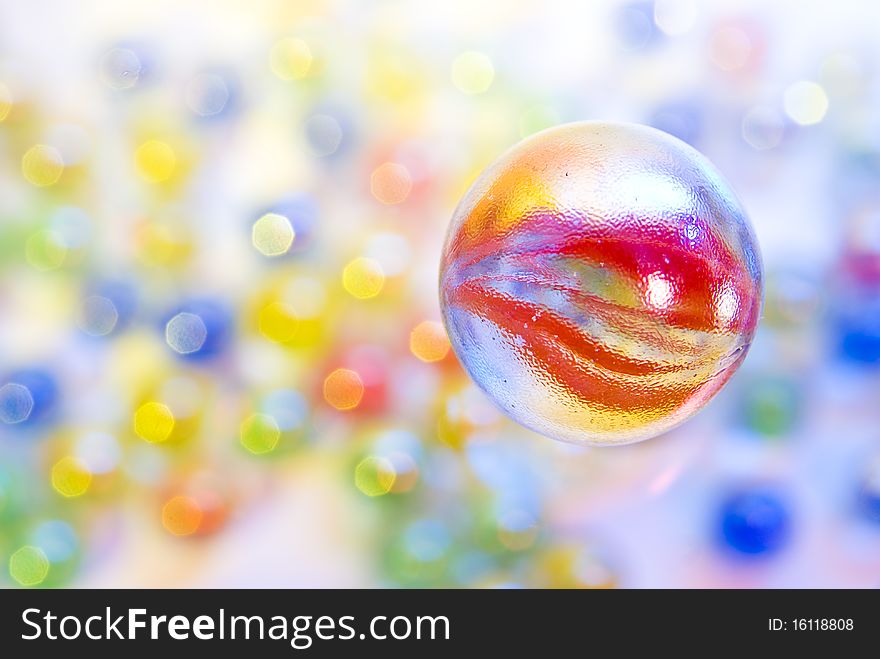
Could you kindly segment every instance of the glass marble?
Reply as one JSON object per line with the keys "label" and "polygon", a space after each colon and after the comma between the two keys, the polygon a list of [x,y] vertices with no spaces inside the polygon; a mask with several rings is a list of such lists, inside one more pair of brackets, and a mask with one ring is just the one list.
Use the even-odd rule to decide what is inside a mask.
{"label": "glass marble", "polygon": [[759,489],[748,489],[731,494],[722,504],[720,512],[720,528],[723,544],[740,553],[748,555],[770,554],[782,548],[787,542],[790,534],[791,516],[787,507],[783,501],[775,492]]}
{"label": "glass marble", "polygon": [[440,304],[452,347],[472,379],[515,421],[550,438],[580,444],[606,445],[638,442],[661,434],[699,411],[723,386],[744,360],[762,310],[763,272],[756,236],[731,187],[706,158],[677,138],[646,126],[586,121],[548,129],[517,144],[481,174],[457,206],[444,246],[440,271]]}

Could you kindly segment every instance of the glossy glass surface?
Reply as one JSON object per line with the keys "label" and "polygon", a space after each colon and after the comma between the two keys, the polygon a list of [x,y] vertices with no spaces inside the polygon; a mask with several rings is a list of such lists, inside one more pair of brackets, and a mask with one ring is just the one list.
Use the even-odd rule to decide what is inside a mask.
{"label": "glossy glass surface", "polygon": [[472,378],[514,420],[551,438],[581,444],[619,444],[643,440],[660,434],[697,412],[723,386],[745,357],[759,319],[762,296],[762,266],[755,235],[732,190],[706,158],[680,140],[645,126],[592,122],[555,127],[520,142],[482,173],[461,201],[453,217],[441,262],[440,293],[444,320],[454,350]]}

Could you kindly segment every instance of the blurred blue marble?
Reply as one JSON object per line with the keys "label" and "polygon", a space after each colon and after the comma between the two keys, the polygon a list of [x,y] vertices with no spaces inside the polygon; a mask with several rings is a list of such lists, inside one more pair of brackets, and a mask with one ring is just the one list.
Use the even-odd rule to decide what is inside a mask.
{"label": "blurred blue marble", "polygon": [[769,554],[777,551],[785,545],[789,537],[791,523],[789,511],[779,496],[769,491],[758,489],[740,491],[731,495],[723,502],[719,512],[719,522],[721,538],[724,544],[742,554],[751,555]]}

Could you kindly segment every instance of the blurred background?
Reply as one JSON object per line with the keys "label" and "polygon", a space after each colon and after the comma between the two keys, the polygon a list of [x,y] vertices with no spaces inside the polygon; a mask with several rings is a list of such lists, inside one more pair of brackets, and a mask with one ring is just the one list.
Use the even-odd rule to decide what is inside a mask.
{"label": "blurred background", "polygon": [[[480,587],[876,587],[880,585],[880,128],[880,12],[869,3],[639,1],[629,2],[196,1],[123,3],[1,0],[0,5],[0,584],[5,587],[473,586]],[[478,172],[520,138],[557,123],[596,118],[649,123],[690,143],[708,156],[737,190],[760,238],[767,274],[765,316],[746,364],[721,394],[694,419],[661,438],[621,448],[591,449],[563,445],[531,433],[502,417],[464,375],[439,324],[437,277],[442,239],[454,206]]]}

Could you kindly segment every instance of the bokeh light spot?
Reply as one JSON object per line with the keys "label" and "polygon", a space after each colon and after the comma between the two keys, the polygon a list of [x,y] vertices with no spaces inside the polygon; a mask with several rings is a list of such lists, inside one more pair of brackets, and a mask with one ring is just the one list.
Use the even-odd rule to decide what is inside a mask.
{"label": "bokeh light spot", "polygon": [[827,112],[829,104],[826,92],[819,84],[809,81],[800,81],[792,84],[784,91],[784,106],[786,114],[799,125],[812,125],[821,122]]}
{"label": "bokeh light spot", "polygon": [[6,424],[15,424],[23,422],[29,418],[35,403],[32,395],[29,389],[23,385],[16,383],[8,383],[0,387],[0,421]]}
{"label": "bokeh light spot", "polygon": [[53,147],[39,144],[33,146],[26,151],[22,159],[21,167],[22,173],[26,180],[37,187],[46,187],[55,184],[62,176],[64,169],[64,165],[61,154]]}
{"label": "bokeh light spot", "polygon": [[264,398],[260,407],[261,411],[272,417],[281,431],[291,431],[301,429],[305,423],[309,410],[307,401],[299,392],[289,389],[279,389],[270,393]]}
{"label": "bokeh light spot", "polygon": [[405,531],[403,539],[406,550],[413,558],[422,563],[429,563],[440,559],[445,555],[451,544],[452,540],[449,531],[445,525],[436,519],[422,519],[412,523]]}
{"label": "bokeh light spot", "polygon": [[485,92],[491,85],[494,79],[495,71],[492,62],[488,56],[476,51],[466,51],[455,58],[452,65],[451,74],[452,81],[456,88],[467,94],[477,94]]}
{"label": "bokeh light spot", "polygon": [[25,246],[25,256],[28,263],[35,268],[42,271],[54,270],[62,266],[67,258],[68,251],[63,242],[63,237],[51,230],[42,230],[36,232],[29,237]]}
{"label": "bokeh light spot", "polygon": [[154,401],[149,401],[139,407],[134,416],[134,431],[141,438],[151,443],[160,443],[166,441],[173,431],[175,424],[174,415],[168,406]]}
{"label": "bokeh light spot", "polygon": [[185,312],[181,312],[174,316],[166,325],[165,335],[167,344],[176,352],[180,354],[191,354],[201,349],[207,338],[208,330],[202,318],[196,314]]}
{"label": "bokeh light spot", "polygon": [[216,115],[222,112],[229,101],[230,91],[225,81],[221,76],[216,74],[207,73],[195,76],[189,83],[186,90],[186,104],[196,114],[203,117],[208,117]]}
{"label": "bokeh light spot", "polygon": [[119,314],[113,301],[106,297],[98,295],[93,295],[88,297],[83,301],[79,321],[80,328],[87,334],[94,336],[104,336],[110,334],[115,328],[119,318]]}
{"label": "bokeh light spot", "polygon": [[69,523],[59,520],[47,520],[39,525],[32,534],[32,540],[33,544],[43,550],[46,556],[51,563],[63,562],[71,558],[79,545],[76,533]]}
{"label": "bokeh light spot", "polygon": [[390,490],[395,493],[402,493],[410,491],[415,485],[419,478],[419,470],[415,461],[411,455],[397,451],[388,455],[387,459],[392,465],[395,479]]}
{"label": "bokeh light spot", "polygon": [[742,68],[747,64],[752,53],[753,46],[752,41],[748,33],[737,25],[729,25],[721,28],[713,35],[710,45],[710,57],[715,65],[723,71],[734,71]]}
{"label": "bokeh light spot", "polygon": [[295,232],[289,218],[276,213],[267,213],[258,219],[254,224],[252,230],[252,244],[262,255],[271,257],[280,256],[287,253],[293,244],[295,237]]}
{"label": "bokeh light spot", "polygon": [[305,131],[311,151],[318,157],[331,155],[337,151],[343,138],[343,132],[339,123],[334,117],[324,114],[315,114],[308,119],[305,124]]}
{"label": "bokeh light spot", "polygon": [[253,454],[263,454],[273,451],[276,447],[279,441],[281,433],[277,422],[273,417],[265,414],[252,414],[242,424],[240,430],[240,441],[242,446]]}
{"label": "bokeh light spot", "polygon": [[138,147],[135,154],[135,164],[140,175],[148,181],[156,183],[166,181],[172,177],[177,165],[177,157],[172,147],[167,143],[156,140],[149,140]]}
{"label": "bokeh light spot", "polygon": [[326,378],[323,385],[323,394],[327,403],[339,410],[350,410],[356,408],[360,403],[364,394],[364,384],[359,374],[351,369],[339,368],[330,373]]}
{"label": "bokeh light spot", "polygon": [[742,121],[741,129],[743,140],[756,150],[765,150],[774,148],[780,144],[784,134],[785,126],[783,117],[776,111],[770,108],[758,106],[751,109],[745,114]]}
{"label": "bokeh light spot", "polygon": [[387,162],[378,166],[371,174],[371,193],[380,202],[387,205],[399,204],[406,200],[412,190],[412,179],[408,169],[399,163]]}
{"label": "bokeh light spot", "polygon": [[354,481],[358,490],[370,497],[382,496],[391,491],[396,478],[394,467],[390,461],[380,457],[370,456],[360,461],[355,469]]}
{"label": "bokeh light spot", "polygon": [[302,320],[309,320],[318,318],[325,309],[327,299],[326,286],[319,280],[312,277],[298,277],[290,282],[285,288],[286,297],[295,316]]}
{"label": "bokeh light spot", "polygon": [[174,535],[181,536],[191,535],[197,531],[203,519],[203,511],[195,499],[185,496],[174,496],[165,503],[162,509],[162,523],[165,529]]}
{"label": "bokeh light spot", "polygon": [[69,498],[80,496],[88,490],[92,480],[92,474],[81,460],[71,456],[66,456],[54,464],[51,471],[51,480],[53,488],[62,495]]}
{"label": "bokeh light spot", "polygon": [[378,261],[367,257],[358,257],[347,264],[343,271],[343,286],[348,293],[357,299],[368,299],[377,296],[381,291],[385,282],[384,272]]}
{"label": "bokeh light spot", "polygon": [[118,442],[113,435],[99,432],[89,432],[80,437],[76,444],[76,456],[81,459],[91,473],[96,474],[102,474],[112,472],[117,466],[121,456],[121,450]]}
{"label": "bokeh light spot", "polygon": [[43,582],[48,575],[50,567],[49,561],[43,550],[35,546],[27,545],[16,550],[9,559],[9,573],[12,579],[22,586],[36,586]]}
{"label": "bokeh light spot", "polygon": [[299,322],[292,307],[283,303],[275,302],[264,307],[259,313],[259,330],[267,338],[277,343],[287,343],[295,337]]}
{"label": "bokeh light spot", "polygon": [[498,528],[498,540],[508,549],[514,551],[521,551],[527,549],[533,545],[538,535],[538,526],[533,516],[523,511],[515,510],[505,514],[500,518]]}
{"label": "bokeh light spot", "polygon": [[100,76],[103,82],[112,89],[119,90],[130,89],[138,83],[142,68],[142,63],[136,53],[126,48],[115,48],[108,51],[102,58],[100,70]]}
{"label": "bokeh light spot", "polygon": [[434,362],[439,361],[446,357],[450,349],[450,343],[443,325],[435,321],[422,321],[411,331],[409,344],[412,354],[422,361],[427,362]]}
{"label": "bokeh light spot", "polygon": [[305,41],[297,38],[287,37],[279,40],[273,47],[270,54],[270,68],[277,77],[283,80],[298,80],[307,76],[312,66],[313,60],[311,49]]}

